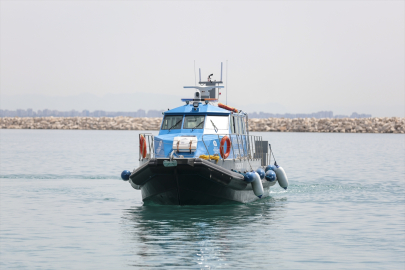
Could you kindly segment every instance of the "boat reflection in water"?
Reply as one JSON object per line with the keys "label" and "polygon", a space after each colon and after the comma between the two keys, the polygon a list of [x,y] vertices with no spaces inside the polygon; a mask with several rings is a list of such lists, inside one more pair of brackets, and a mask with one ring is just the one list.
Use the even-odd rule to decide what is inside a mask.
{"label": "boat reflection in water", "polygon": [[[156,267],[173,268],[179,266],[189,268],[241,267],[246,269],[254,267],[256,262],[252,261],[252,256],[263,256],[260,260],[261,266],[264,260],[270,260],[268,247],[274,237],[272,226],[276,219],[283,219],[286,199],[282,198],[275,199],[270,197],[255,203],[215,206],[156,206],[144,205],[125,210],[123,217],[123,223],[126,243],[133,257],[130,258],[128,264],[142,268]],[[269,229],[263,230],[264,227]]]}

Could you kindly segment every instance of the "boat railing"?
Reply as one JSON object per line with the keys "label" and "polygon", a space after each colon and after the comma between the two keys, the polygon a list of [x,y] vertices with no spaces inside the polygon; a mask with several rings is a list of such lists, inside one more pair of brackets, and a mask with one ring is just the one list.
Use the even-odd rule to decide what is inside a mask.
{"label": "boat railing", "polygon": [[[233,160],[255,160],[262,159],[262,163],[264,163],[270,159],[267,142],[262,141],[262,136],[247,135],[235,133],[220,134],[214,133],[207,133],[202,135],[202,141],[205,147],[208,156],[214,156],[214,153],[210,153],[209,149],[204,138],[204,137],[209,136],[217,136],[219,144],[224,136],[228,136],[231,142],[231,151]],[[140,150],[139,152],[139,160],[147,159],[156,158],[154,143],[154,135],[151,133],[139,133],[139,142],[141,139],[141,134],[145,139],[147,147],[147,153],[144,159],[142,155]],[[167,143],[163,142],[163,144],[168,144],[172,145],[172,143]],[[225,160],[221,157],[220,155],[220,159]]]}
{"label": "boat railing", "polygon": [[[141,140],[141,136],[143,136],[145,140],[147,147],[147,151],[145,159],[150,159],[155,157],[154,144],[154,135],[151,133],[139,133],[139,143]],[[144,159],[141,153],[140,148],[139,150],[139,161],[143,159]]]}
{"label": "boat railing", "polygon": [[[246,135],[235,133],[222,134],[212,133],[202,135],[202,141],[206,149],[208,156],[212,156],[215,154],[210,153],[209,149],[204,139],[205,136],[217,136],[219,143],[223,137],[228,136],[231,142],[231,149],[233,160],[237,159],[242,160],[253,160],[261,158],[263,154],[267,154],[267,149],[264,149],[261,136]],[[237,147],[234,146],[236,143]],[[221,156],[219,157],[223,160]]]}
{"label": "boat railing", "polygon": [[261,165],[263,166],[267,165],[270,161],[270,154],[268,141],[264,141],[262,140],[262,136],[251,136],[253,137],[251,142],[249,145],[252,147],[251,152],[253,154],[253,158],[256,159],[261,159]]}

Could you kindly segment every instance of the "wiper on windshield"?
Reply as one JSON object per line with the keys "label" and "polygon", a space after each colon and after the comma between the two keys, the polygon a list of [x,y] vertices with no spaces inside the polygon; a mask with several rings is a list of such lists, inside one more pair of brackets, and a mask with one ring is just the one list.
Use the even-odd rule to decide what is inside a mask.
{"label": "wiper on windshield", "polygon": [[181,118],[179,121],[178,121],[173,125],[169,128],[169,133],[170,131],[170,130],[179,124],[182,120]]}
{"label": "wiper on windshield", "polygon": [[210,120],[213,126],[216,133],[218,132],[218,128],[217,128],[212,120]]}
{"label": "wiper on windshield", "polygon": [[192,127],[192,131],[198,127],[203,123],[204,123],[204,121],[203,119],[200,123],[193,128]]}

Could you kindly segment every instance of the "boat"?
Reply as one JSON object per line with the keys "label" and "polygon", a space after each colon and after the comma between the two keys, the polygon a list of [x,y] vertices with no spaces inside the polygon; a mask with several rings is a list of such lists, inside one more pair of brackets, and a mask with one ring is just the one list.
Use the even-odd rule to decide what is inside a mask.
{"label": "boat", "polygon": [[140,166],[131,172],[126,170],[121,173],[122,180],[128,180],[133,188],[141,191],[144,204],[174,205],[211,205],[241,203],[249,203],[269,196],[271,187],[277,183],[286,190],[288,186],[288,180],[284,169],[275,163],[269,166],[272,154],[271,145],[260,136],[249,135],[248,114],[242,111],[219,102],[220,89],[223,88],[222,73],[222,62],[221,65],[221,79],[217,81],[212,79],[213,74],[208,75],[207,81],[201,81],[201,68],[198,86],[183,86],[194,89],[194,97],[182,99],[183,105],[173,109],[165,111],[159,132],[157,136],[147,133],[139,133],[139,160]]}

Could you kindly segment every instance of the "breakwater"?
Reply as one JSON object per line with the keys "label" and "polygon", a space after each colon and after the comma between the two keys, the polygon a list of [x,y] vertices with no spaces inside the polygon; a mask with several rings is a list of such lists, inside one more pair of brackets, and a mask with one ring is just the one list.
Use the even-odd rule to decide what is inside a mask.
{"label": "breakwater", "polygon": [[[256,119],[249,119],[249,131],[256,131],[279,132],[327,132],[350,133],[405,133],[405,118],[396,117],[386,118],[375,118],[343,118],[339,119],[327,118],[320,119],[310,118],[298,118],[294,119],[278,118]],[[6,117],[0,118],[0,129],[45,129],[86,130],[159,130],[162,118],[146,118],[124,117],[33,117]]]}

